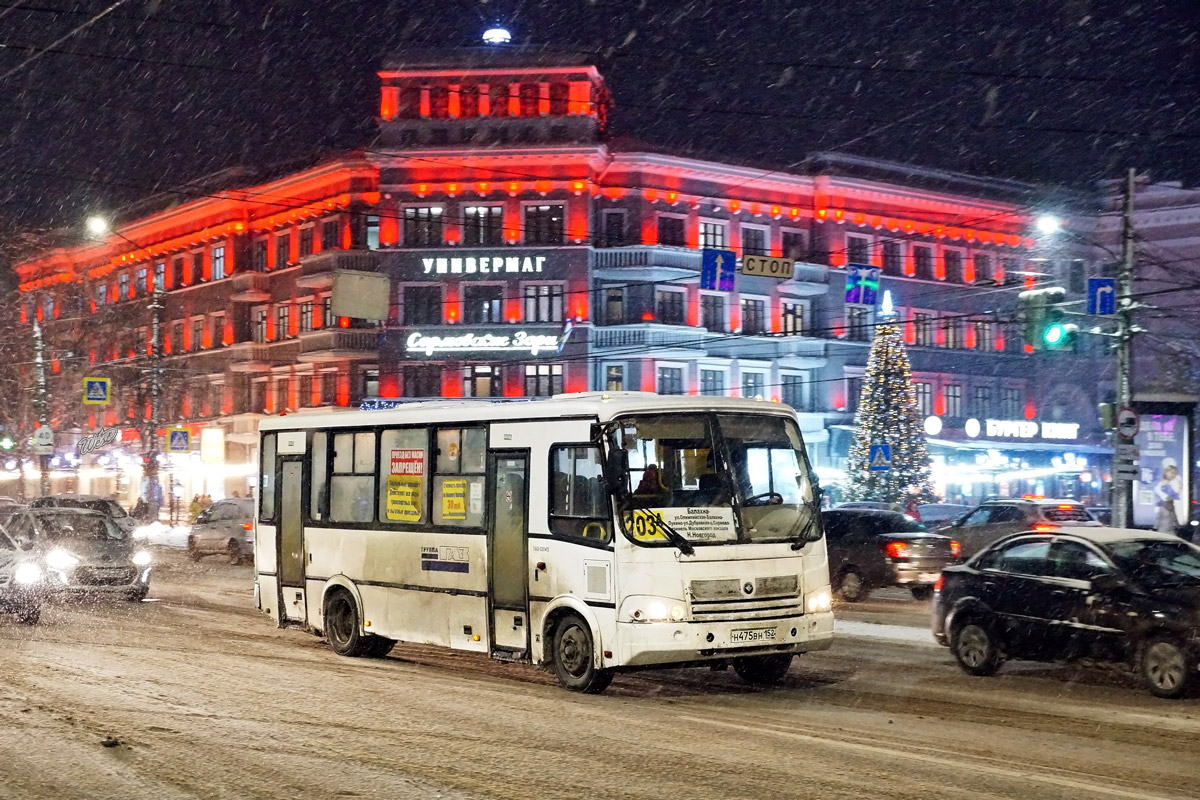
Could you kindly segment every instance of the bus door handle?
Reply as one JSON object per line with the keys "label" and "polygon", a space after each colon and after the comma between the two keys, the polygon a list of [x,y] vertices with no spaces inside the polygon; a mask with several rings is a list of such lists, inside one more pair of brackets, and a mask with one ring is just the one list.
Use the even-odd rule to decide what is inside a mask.
{"label": "bus door handle", "polygon": [[534,579],[537,583],[538,579],[539,572],[546,570],[546,562],[537,562],[535,565]]}

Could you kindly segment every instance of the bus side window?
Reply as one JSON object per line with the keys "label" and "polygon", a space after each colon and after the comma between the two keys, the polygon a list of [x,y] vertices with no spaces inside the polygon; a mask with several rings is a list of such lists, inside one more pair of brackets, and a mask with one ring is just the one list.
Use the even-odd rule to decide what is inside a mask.
{"label": "bus side window", "polygon": [[260,520],[265,523],[275,523],[275,491],[277,466],[276,461],[276,434],[263,435],[261,445],[261,467],[262,483],[260,491]]}
{"label": "bus side window", "polygon": [[424,427],[415,429],[383,430],[381,435],[381,478],[379,488],[379,518],[382,522],[420,524],[426,522],[425,500],[428,475],[428,431]]}
{"label": "bus side window", "polygon": [[435,475],[433,481],[434,493],[432,506],[433,524],[460,527],[481,527],[483,522],[486,481],[486,429],[481,427],[471,428],[438,428],[436,435],[437,451]]}
{"label": "bus side window", "polygon": [[374,521],[375,473],[375,432],[339,433],[333,435],[333,473],[330,480],[329,520],[336,522],[370,522]]}
{"label": "bus side window", "polygon": [[319,521],[324,518],[324,500],[328,477],[327,449],[328,435],[325,431],[313,432],[312,445],[310,456],[310,492],[309,515],[312,520]]}
{"label": "bus side window", "polygon": [[611,534],[607,496],[602,476],[600,450],[594,446],[555,446],[550,453],[550,481],[549,526],[552,533],[559,536],[602,542],[609,541]]}

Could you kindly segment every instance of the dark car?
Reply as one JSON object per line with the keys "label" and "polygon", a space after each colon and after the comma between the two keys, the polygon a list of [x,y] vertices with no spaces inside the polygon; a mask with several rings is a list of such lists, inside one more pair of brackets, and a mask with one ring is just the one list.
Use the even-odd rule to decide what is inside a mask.
{"label": "dark car", "polygon": [[1081,658],[1128,663],[1139,671],[1153,695],[1171,698],[1183,696],[1194,679],[1200,650],[1200,548],[1173,536],[1146,531],[1104,528],[1078,528],[1051,534],[1029,531],[998,541],[965,564],[946,568],[934,594],[932,625],[935,640],[949,647],[964,670],[975,675],[993,674],[1005,658],[1052,661]]}
{"label": "dark car", "polygon": [[0,530],[0,613],[14,614],[19,622],[26,624],[34,624],[38,622],[45,591],[45,571],[33,555],[24,551],[4,532]]}
{"label": "dark car", "polygon": [[30,508],[66,508],[96,511],[108,515],[123,530],[130,534],[137,526],[137,521],[132,518],[120,504],[110,498],[94,495],[61,494],[44,496],[34,499],[30,504]]}
{"label": "dark car", "polygon": [[872,589],[893,586],[907,586],[916,599],[928,599],[943,568],[957,562],[958,544],[948,537],[927,531],[921,523],[902,513],[893,511],[839,508],[822,511],[822,517],[826,534],[830,573],[835,590],[843,601],[854,602],[865,599]]}
{"label": "dark car", "polygon": [[36,553],[48,574],[47,589],[58,594],[120,595],[132,601],[141,601],[148,593],[151,571],[151,556],[147,551],[136,549],[131,537],[106,514],[83,509],[35,508],[19,513],[11,519],[7,528],[10,535],[22,548]]}

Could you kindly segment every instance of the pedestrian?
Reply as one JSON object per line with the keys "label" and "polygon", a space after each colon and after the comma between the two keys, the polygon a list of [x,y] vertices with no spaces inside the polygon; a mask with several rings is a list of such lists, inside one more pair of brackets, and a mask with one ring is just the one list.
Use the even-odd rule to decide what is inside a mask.
{"label": "pedestrian", "polygon": [[1160,482],[1154,487],[1154,495],[1157,508],[1154,529],[1159,532],[1177,534],[1180,523],[1177,505],[1183,505],[1180,500],[1182,491],[1182,482],[1179,477],[1176,462],[1173,458],[1164,458],[1162,462],[1162,471]]}
{"label": "pedestrian", "polygon": [[207,494],[202,494],[200,500],[201,510],[206,510],[211,507],[212,503],[211,497]]}
{"label": "pedestrian", "polygon": [[194,495],[192,500],[189,505],[189,524],[194,524],[202,510],[199,497],[198,495]]}

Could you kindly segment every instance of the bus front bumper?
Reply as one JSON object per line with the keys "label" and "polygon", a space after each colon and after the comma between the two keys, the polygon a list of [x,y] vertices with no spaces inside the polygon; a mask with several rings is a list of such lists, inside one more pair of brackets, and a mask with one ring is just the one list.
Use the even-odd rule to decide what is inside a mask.
{"label": "bus front bumper", "polygon": [[832,643],[834,622],[832,611],[771,620],[747,620],[732,622],[656,622],[644,623],[622,622],[617,624],[617,648],[612,659],[604,658],[605,666],[640,666],[702,662],[747,656],[785,653],[792,654],[828,649]]}

